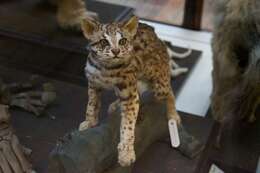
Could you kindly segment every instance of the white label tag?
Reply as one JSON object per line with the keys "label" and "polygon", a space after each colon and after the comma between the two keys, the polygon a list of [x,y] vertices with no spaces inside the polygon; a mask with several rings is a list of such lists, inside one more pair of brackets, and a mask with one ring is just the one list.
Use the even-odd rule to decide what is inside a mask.
{"label": "white label tag", "polygon": [[214,164],[212,164],[211,169],[210,167],[209,173],[224,173],[224,171],[223,171]]}
{"label": "white label tag", "polygon": [[180,142],[178,130],[177,123],[174,119],[170,119],[168,122],[169,131],[170,133],[171,143],[172,147],[177,148],[180,144]]}

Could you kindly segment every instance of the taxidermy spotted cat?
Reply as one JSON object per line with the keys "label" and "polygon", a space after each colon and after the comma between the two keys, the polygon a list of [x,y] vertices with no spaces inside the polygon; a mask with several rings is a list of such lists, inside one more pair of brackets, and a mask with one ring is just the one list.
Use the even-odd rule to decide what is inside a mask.
{"label": "taxidermy spotted cat", "polygon": [[102,24],[97,21],[87,20],[82,20],[82,28],[84,36],[90,41],[89,48],[90,52],[87,61],[85,70],[88,81],[88,102],[86,112],[86,120],[80,124],[79,130],[84,130],[94,126],[98,123],[98,116],[101,104],[100,94],[102,89],[113,89],[119,99],[110,105],[110,110],[114,109],[116,105],[120,105],[121,112],[120,141],[118,145],[118,162],[123,166],[127,166],[135,161],[135,152],[134,148],[135,134],[135,126],[139,109],[139,95],[147,88],[151,89],[158,100],[166,100],[167,108],[167,115],[169,119],[175,119],[179,124],[181,120],[176,110],[175,105],[175,98],[170,84],[171,74],[170,58],[167,52],[167,48],[164,42],[159,39],[156,35],[153,28],[147,25],[138,22],[138,18],[134,16],[126,22],[118,23]]}

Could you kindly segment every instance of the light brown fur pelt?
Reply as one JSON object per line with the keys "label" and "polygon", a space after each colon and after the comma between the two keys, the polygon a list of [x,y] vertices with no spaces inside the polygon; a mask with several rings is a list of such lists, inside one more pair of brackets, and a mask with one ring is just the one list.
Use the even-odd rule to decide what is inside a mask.
{"label": "light brown fur pelt", "polygon": [[80,30],[80,25],[82,20],[87,18],[89,19],[93,19],[98,18],[98,15],[94,12],[88,11],[86,8],[86,6],[85,1],[81,0],[50,0],[50,3],[57,6],[57,13],[56,15],[57,21],[60,27],[64,29],[71,28],[75,28],[79,30]]}

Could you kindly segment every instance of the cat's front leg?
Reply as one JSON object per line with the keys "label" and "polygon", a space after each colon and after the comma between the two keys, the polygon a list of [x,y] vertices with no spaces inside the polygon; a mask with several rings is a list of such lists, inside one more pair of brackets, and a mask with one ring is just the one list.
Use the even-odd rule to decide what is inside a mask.
{"label": "cat's front leg", "polygon": [[135,127],[138,114],[139,110],[139,96],[136,87],[133,87],[134,88],[135,89],[131,89],[132,87],[128,87],[128,88],[121,89],[120,94],[121,117],[120,138],[120,142],[118,146],[118,162],[119,162],[121,166],[128,166],[132,163],[135,162],[136,157],[135,154],[134,146],[135,136]]}
{"label": "cat's front leg", "polygon": [[100,96],[101,92],[100,89],[95,88],[91,86],[89,86],[88,89],[88,102],[86,110],[86,120],[84,121],[80,124],[79,129],[81,131],[90,128],[94,126],[98,123],[98,119],[100,110],[101,103]]}

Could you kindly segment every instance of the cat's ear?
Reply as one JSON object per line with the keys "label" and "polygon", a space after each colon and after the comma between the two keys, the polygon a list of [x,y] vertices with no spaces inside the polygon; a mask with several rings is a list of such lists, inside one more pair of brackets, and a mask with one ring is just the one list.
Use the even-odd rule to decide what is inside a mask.
{"label": "cat's ear", "polygon": [[94,20],[84,19],[81,21],[81,28],[85,37],[88,39],[94,38],[92,37],[96,34],[94,33],[97,32],[99,27],[97,26],[99,26],[99,22]]}
{"label": "cat's ear", "polygon": [[129,33],[132,37],[136,34],[138,26],[139,20],[140,19],[136,16],[132,16],[134,17],[131,17],[128,21],[124,23],[123,28],[124,31]]}

